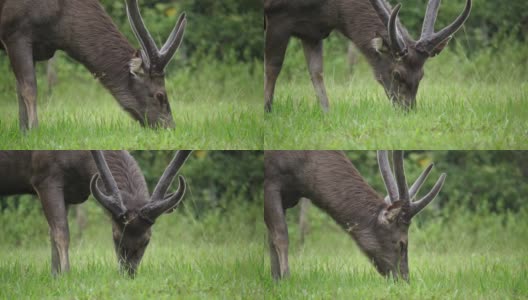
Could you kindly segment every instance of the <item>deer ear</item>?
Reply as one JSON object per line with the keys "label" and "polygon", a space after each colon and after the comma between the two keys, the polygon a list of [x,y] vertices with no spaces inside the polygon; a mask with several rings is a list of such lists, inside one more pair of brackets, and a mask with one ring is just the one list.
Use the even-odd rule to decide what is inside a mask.
{"label": "deer ear", "polygon": [[404,201],[397,201],[387,207],[384,207],[380,212],[378,218],[379,223],[384,224],[390,224],[394,222],[396,220],[402,209],[402,202]]}
{"label": "deer ear", "polygon": [[381,54],[388,54],[390,50],[387,44],[382,37],[377,36],[371,40],[371,45],[375,50],[377,52]]}
{"label": "deer ear", "polygon": [[141,57],[140,51],[139,50],[135,52],[134,57],[130,60],[129,65],[130,69],[130,73],[136,76],[139,74],[143,74],[144,72],[142,67],[143,61]]}
{"label": "deer ear", "polygon": [[429,54],[430,57],[433,57],[437,55],[441,52],[443,51],[443,50],[447,45],[451,39],[452,37],[450,36],[444,40],[437,45],[435,47]]}

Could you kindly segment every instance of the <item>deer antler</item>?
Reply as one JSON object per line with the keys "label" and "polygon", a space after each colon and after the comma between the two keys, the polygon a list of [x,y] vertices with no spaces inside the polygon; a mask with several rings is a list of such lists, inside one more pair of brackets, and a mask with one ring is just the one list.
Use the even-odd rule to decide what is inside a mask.
{"label": "deer antler", "polygon": [[182,150],[177,152],[173,159],[167,167],[156,186],[151,197],[151,201],[141,209],[141,213],[146,217],[153,222],[158,217],[162,214],[178,205],[182,198],[185,192],[186,184],[185,180],[183,176],[179,176],[179,185],[178,190],[174,193],[166,195],[168,189],[173,179],[192,151],[186,150]]}
{"label": "deer antler", "polygon": [[442,173],[440,177],[435,184],[429,193],[419,200],[411,203],[410,213],[409,218],[413,217],[417,214],[424,208],[433,200],[434,200],[442,188],[446,177],[446,173]]}
{"label": "deer antler", "polygon": [[177,22],[168,39],[160,51],[151,35],[145,25],[141,16],[137,0],[126,0],[126,6],[128,18],[133,31],[140,43],[144,52],[142,56],[147,69],[158,73],[162,73],[164,69],[169,62],[180,45],[182,40],[186,24],[186,17],[185,13],[181,14]]}
{"label": "deer antler", "polygon": [[[440,4],[440,0],[430,0],[428,3],[422,27],[422,32],[420,37],[416,44],[416,49],[426,53],[430,56],[437,55],[435,48],[441,43],[449,40],[451,36],[462,26],[469,16],[472,4],[472,0],[467,0],[466,5],[462,13],[457,17],[453,23],[434,34],[434,25],[436,21],[438,11]],[[397,25],[397,19],[401,4],[397,4],[390,14],[387,5],[384,0],[369,0],[372,6],[388,30],[390,46],[393,53],[398,56],[405,55],[407,47],[399,32]]]}
{"label": "deer antler", "polygon": [[388,26],[389,38],[390,42],[390,46],[394,54],[399,57],[404,56],[407,52],[407,47],[404,41],[401,37],[398,30],[397,26],[397,22],[398,16],[401,6],[401,4],[397,4],[394,8],[390,16]]}
{"label": "deer antler", "polygon": [[394,171],[398,187],[399,195],[399,200],[403,200],[406,205],[410,202],[409,192],[406,180],[404,168],[403,155],[403,151],[399,150],[397,151],[393,151],[393,157]]}
{"label": "deer antler", "polygon": [[454,22],[449,25],[438,32],[434,34],[434,27],[440,3],[440,0],[430,0],[427,7],[422,28],[422,32],[420,38],[416,44],[416,49],[425,52],[430,56],[434,56],[436,54],[434,50],[439,44],[450,39],[453,34],[462,26],[469,16],[471,10],[472,2],[471,0],[467,0],[463,12],[456,18]]}
{"label": "deer antler", "polygon": [[[94,175],[93,176],[90,183],[90,188],[93,195],[100,204],[105,208],[117,219],[121,219],[127,211],[122,201],[121,195],[116,182],[107,164],[102,151],[98,150],[94,150],[90,152],[92,155],[99,173]],[[99,179],[102,179],[105,189],[108,194],[100,190],[99,185]]]}
{"label": "deer antler", "polygon": [[392,172],[389,162],[388,151],[384,150],[379,150],[377,153],[378,165],[389,197],[384,200],[389,204],[398,201],[398,189],[394,178]]}
{"label": "deer antler", "polygon": [[372,6],[385,26],[387,27],[389,38],[389,42],[392,53],[398,56],[402,56],[406,54],[407,50],[407,47],[401,35],[397,26],[397,22],[399,11],[401,7],[401,4],[397,4],[390,13],[388,8],[384,0],[369,0]]}
{"label": "deer antler", "polygon": [[405,175],[403,160],[403,151],[393,151],[394,177],[389,163],[388,155],[388,151],[380,150],[377,155],[380,171],[388,193],[389,195],[384,199],[388,204],[392,204],[398,201],[403,201],[403,207],[407,207],[408,213],[408,218],[410,219],[420,212],[425,207],[436,197],[442,188],[446,177],[446,173],[442,173],[440,177],[435,184],[431,191],[422,198],[417,201],[411,201],[415,196],[427,178],[433,167],[432,163],[424,170],[413,184],[410,189],[408,188]]}

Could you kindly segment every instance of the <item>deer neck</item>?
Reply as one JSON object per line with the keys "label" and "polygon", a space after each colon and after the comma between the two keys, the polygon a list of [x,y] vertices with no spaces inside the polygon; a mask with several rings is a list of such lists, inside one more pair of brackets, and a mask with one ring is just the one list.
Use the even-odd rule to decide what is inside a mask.
{"label": "deer neck", "polygon": [[344,229],[350,233],[357,228],[363,228],[376,221],[381,209],[385,204],[381,196],[373,189],[369,186],[354,167],[350,164],[350,168],[338,172],[334,171],[330,174],[319,174],[317,175],[327,179],[326,183],[319,181],[317,190],[313,192],[312,200],[315,204],[328,214]]}
{"label": "deer neck", "polygon": [[129,63],[135,52],[133,47],[119,31],[111,19],[97,1],[77,1],[78,4],[84,7],[69,8],[71,18],[61,26],[64,43],[62,47],[70,56],[84,65],[114,96],[121,103],[123,103],[123,98],[127,97],[129,73]]}

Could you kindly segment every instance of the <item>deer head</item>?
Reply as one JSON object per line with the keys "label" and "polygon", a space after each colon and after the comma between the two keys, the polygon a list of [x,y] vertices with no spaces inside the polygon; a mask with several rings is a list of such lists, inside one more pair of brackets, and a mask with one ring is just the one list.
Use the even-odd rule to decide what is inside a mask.
{"label": "deer head", "polygon": [[428,58],[435,56],[443,50],[453,35],[464,23],[470,14],[472,1],[467,0],[464,10],[450,25],[435,33],[434,26],[441,0],[430,0],[427,7],[420,38],[416,41],[412,39],[401,25],[397,17],[402,4],[398,4],[390,11],[384,0],[369,0],[387,30],[388,36],[379,33],[372,41],[372,47],[377,51],[377,57],[374,64],[375,76],[378,82],[383,85],[385,91],[390,100],[406,109],[413,108],[419,84],[424,74],[423,66]]}
{"label": "deer head", "polygon": [[408,254],[408,230],[412,218],[417,214],[435,198],[441,189],[445,180],[446,174],[442,174],[430,192],[417,201],[413,201],[432,169],[433,164],[429,165],[409,189],[407,185],[403,164],[403,151],[394,151],[393,155],[394,175],[391,169],[387,151],[378,151],[378,164],[388,195],[385,199],[385,203],[379,212],[375,224],[362,230],[362,234],[358,234],[357,238],[362,249],[369,257],[380,274],[387,276],[391,275],[395,278],[401,277],[405,280],[409,281]]}
{"label": "deer head", "polygon": [[[153,192],[152,196],[135,194],[125,190],[120,190],[106,162],[102,151],[92,151],[92,155],[96,164],[99,173],[94,175],[91,180],[90,188],[94,197],[112,216],[112,226],[114,245],[120,267],[133,278],[151,237],[151,227],[157,218],[164,213],[170,213],[179,204],[185,193],[186,183],[183,176],[178,176],[179,184],[178,190],[174,193],[167,193],[169,186],[180,168],[184,163],[191,151],[178,151],[162,175]],[[127,203],[142,203],[141,207],[133,207]]]}
{"label": "deer head", "polygon": [[159,50],[154,40],[147,29],[140,14],[137,0],[127,0],[126,5],[127,13],[130,24],[134,33],[141,45],[141,49],[139,49],[131,59],[129,64],[130,70],[129,79],[130,87],[133,96],[138,101],[131,101],[125,108],[129,114],[144,126],[156,127],[160,126],[165,127],[174,127],[174,123],[168,98],[165,87],[165,68],[171,60],[182,41],[186,24],[186,18],[185,14],[181,14],[167,41]]}

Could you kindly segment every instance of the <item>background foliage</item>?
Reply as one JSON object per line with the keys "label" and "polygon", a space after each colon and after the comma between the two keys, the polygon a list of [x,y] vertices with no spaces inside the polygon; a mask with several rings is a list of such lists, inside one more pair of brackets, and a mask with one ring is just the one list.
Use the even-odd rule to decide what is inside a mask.
{"label": "background foliage", "polygon": [[[182,218],[193,223],[201,223],[200,228],[213,228],[206,226],[211,222],[225,222],[232,218],[236,219],[234,226],[239,226],[238,222],[254,226],[257,218],[255,211],[261,209],[263,193],[263,151],[194,151],[192,155],[181,169],[180,174],[184,175],[188,184],[188,189],[181,206],[169,217],[159,218],[169,222],[183,222]],[[0,240],[15,245],[34,242],[34,237],[42,241],[47,240],[47,230],[46,221],[42,213],[40,204],[34,196],[28,195],[7,197],[0,197],[0,224],[10,224],[0,229]],[[151,192],[155,186],[168,163],[174,155],[174,151],[133,151],[132,154],[139,163]],[[87,223],[95,225],[105,218],[102,210],[93,198],[91,198],[82,205]],[[77,222],[70,222],[74,236],[82,230],[76,206],[70,206],[71,219]]]}
{"label": "background foliage", "polygon": [[[405,155],[405,164],[409,185],[429,163],[435,163],[435,167],[428,180],[422,189],[422,195],[431,188],[440,174],[444,172],[448,174],[443,190],[429,208],[420,214],[420,221],[448,219],[449,214],[465,212],[472,214],[501,215],[516,214],[523,210],[525,199],[528,192],[528,151],[407,151]],[[244,226],[254,227],[256,222],[262,224],[263,174],[263,159],[264,155],[262,151],[195,151],[181,171],[188,181],[189,188],[182,205],[176,212],[197,223],[204,222],[204,227],[212,220],[220,221],[226,218],[234,218]],[[44,239],[47,231],[39,203],[34,196],[0,197],[0,220],[2,224],[10,224],[0,231],[0,241],[8,239],[13,244],[21,243],[30,237],[39,236]],[[173,151],[133,151],[132,153],[140,165],[151,191],[153,189],[164,169],[174,153]],[[380,193],[384,193],[385,189],[378,170],[375,151],[347,151],[348,156],[368,182]],[[92,220],[101,219],[101,209],[92,198],[84,204]]]}
{"label": "background foliage", "polygon": [[[500,50],[494,42],[498,37],[500,39],[506,36],[513,36],[519,41],[525,41],[528,34],[528,17],[526,13],[528,5],[525,1],[519,0],[509,1],[507,6],[501,1],[492,1],[474,0],[471,13],[463,28],[464,35],[469,38],[466,45],[472,50],[477,50],[487,46],[495,47]],[[415,38],[419,37],[423,18],[428,1],[420,0],[408,0],[402,1],[402,8],[400,12],[400,19],[404,25]],[[435,28],[438,30],[454,21],[455,17],[461,13],[466,1],[467,0],[448,0],[441,3]],[[396,1],[389,1],[394,5]]]}
{"label": "background foliage", "polygon": [[[0,52],[0,70],[6,74],[0,80],[0,137],[2,149],[171,149],[182,147],[197,149],[261,149],[263,130],[263,112],[261,107],[263,74],[262,51],[263,46],[262,29],[262,13],[259,1],[157,1],[139,0],[140,9],[147,27],[160,47],[165,42],[182,12],[187,14],[186,32],[181,46],[166,69],[165,85],[176,125],[173,130],[161,131],[142,128],[125,113],[113,98],[84,67],[61,51],[57,51],[53,67],[43,62],[37,64],[39,128],[26,135],[20,134],[18,122],[19,112],[14,75],[4,52]],[[139,44],[132,32],[126,16],[124,0],[114,1],[100,1],[118,28],[127,38],[133,46],[139,48]]]}
{"label": "background foliage", "polygon": [[[204,0],[200,1],[194,0],[147,0],[139,1],[142,14],[148,21],[147,27],[160,44],[172,29],[180,13],[185,12],[188,20],[183,50],[184,56],[189,58],[189,63],[196,63],[206,58],[230,61],[261,61],[263,56],[262,19],[262,2],[253,0],[232,0],[224,1]],[[126,17],[124,1],[118,1],[102,0],[101,2],[120,28],[127,28],[126,33],[130,40],[134,40],[133,33],[129,30],[128,21]]]}

